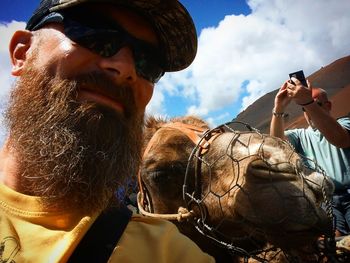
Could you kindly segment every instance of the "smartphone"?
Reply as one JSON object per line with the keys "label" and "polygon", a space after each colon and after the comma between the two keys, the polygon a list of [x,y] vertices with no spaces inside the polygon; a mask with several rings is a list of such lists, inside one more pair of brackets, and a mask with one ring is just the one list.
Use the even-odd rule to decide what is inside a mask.
{"label": "smartphone", "polygon": [[[302,84],[303,86],[308,87],[306,79],[304,75],[303,70],[299,70],[301,71],[294,72],[289,74],[290,80],[293,76],[294,77],[299,80]],[[293,81],[292,82],[294,85]]]}

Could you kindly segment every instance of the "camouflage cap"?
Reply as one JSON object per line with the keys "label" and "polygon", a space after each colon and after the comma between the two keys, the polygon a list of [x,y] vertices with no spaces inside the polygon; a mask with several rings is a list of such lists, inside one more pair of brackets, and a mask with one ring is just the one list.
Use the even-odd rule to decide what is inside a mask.
{"label": "camouflage cap", "polygon": [[46,16],[50,13],[86,3],[110,3],[125,7],[133,10],[147,19],[154,28],[159,40],[161,53],[164,57],[164,72],[177,71],[185,68],[191,64],[195,57],[197,50],[197,37],[195,27],[192,19],[185,7],[178,0],[41,0],[39,7],[34,12],[27,24],[26,29],[31,30]]}

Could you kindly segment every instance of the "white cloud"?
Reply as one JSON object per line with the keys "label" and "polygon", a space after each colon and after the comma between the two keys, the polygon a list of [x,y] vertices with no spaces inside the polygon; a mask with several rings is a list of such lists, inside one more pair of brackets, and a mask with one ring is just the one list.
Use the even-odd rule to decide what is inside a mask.
{"label": "white cloud", "polygon": [[10,23],[4,24],[0,23],[0,82],[0,141],[0,145],[2,144],[5,137],[5,128],[3,122],[3,114],[1,114],[4,110],[6,106],[6,104],[11,86],[14,80],[11,76],[11,66],[9,54],[9,43],[13,33],[19,29],[24,29],[26,23],[22,22],[13,21]]}
{"label": "white cloud", "polygon": [[[339,58],[350,54],[350,18],[349,14],[350,6],[350,0],[248,0],[252,13],[246,16],[226,16],[217,26],[203,29],[199,37],[199,44],[197,56],[194,62],[186,72],[172,73],[164,82],[160,82],[161,91],[170,94],[181,94],[185,97],[191,99],[192,105],[187,109],[187,113],[198,114],[205,117],[210,121],[214,120],[210,113],[236,103],[242,103],[241,110],[243,110],[258,98],[266,93],[279,87],[288,78],[288,73],[301,69],[308,75]],[[249,81],[247,87],[243,85],[245,81]],[[166,111],[166,104],[161,107]],[[182,87],[177,86],[181,83]]]}
{"label": "white cloud", "polygon": [[9,54],[9,43],[12,36],[15,31],[21,29],[25,29],[25,23],[23,22],[12,21],[11,23],[4,24],[0,23],[0,65],[0,98],[6,97],[10,89],[13,78],[10,72],[11,66]]}

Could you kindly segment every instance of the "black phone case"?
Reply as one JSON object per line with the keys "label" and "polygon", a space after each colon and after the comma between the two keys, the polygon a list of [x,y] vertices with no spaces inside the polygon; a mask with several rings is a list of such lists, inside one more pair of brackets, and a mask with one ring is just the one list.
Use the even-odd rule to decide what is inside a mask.
{"label": "black phone case", "polygon": [[308,86],[307,83],[306,79],[304,75],[303,70],[299,70],[301,71],[294,72],[289,74],[290,80],[292,76],[293,77],[297,78],[300,82],[301,82],[303,86],[307,87]]}

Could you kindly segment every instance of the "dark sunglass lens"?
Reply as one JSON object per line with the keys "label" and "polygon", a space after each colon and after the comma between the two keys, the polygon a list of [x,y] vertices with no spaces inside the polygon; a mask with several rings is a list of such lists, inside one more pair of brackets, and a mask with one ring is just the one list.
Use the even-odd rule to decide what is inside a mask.
{"label": "dark sunglass lens", "polygon": [[305,108],[303,107],[302,106],[302,111],[305,112]]}
{"label": "dark sunglass lens", "polygon": [[159,65],[154,63],[150,61],[143,60],[139,60],[135,59],[136,61],[136,70],[139,75],[153,83],[154,83],[158,82],[160,78],[164,75],[164,71],[162,69]]}
{"label": "dark sunglass lens", "polygon": [[133,51],[134,58],[137,74],[155,84],[164,74],[164,72],[161,65],[159,52],[151,45],[143,41],[137,39],[130,35],[122,29],[114,28],[112,29],[100,28],[93,26],[83,24],[69,19],[65,16],[64,25],[64,31],[67,37],[81,46],[103,57],[110,57],[117,53],[123,46],[127,45],[131,47]]}
{"label": "dark sunglass lens", "polygon": [[110,37],[106,38],[108,37],[98,34],[92,34],[90,35],[86,35],[82,37],[74,38],[76,37],[71,37],[72,40],[81,46],[88,49],[93,52],[101,56],[105,57],[109,57],[116,53],[120,48],[120,45],[112,41]]}
{"label": "dark sunglass lens", "polygon": [[103,57],[110,57],[117,53],[123,46],[124,44],[124,37],[118,32],[103,32],[105,31],[100,32],[96,31],[94,35],[94,40],[86,47]]}
{"label": "dark sunglass lens", "polygon": [[116,29],[111,29],[95,28],[81,24],[72,20],[65,19],[64,24],[65,29],[64,30],[66,36],[81,46],[90,50],[95,53],[100,55],[104,57],[109,57],[114,55],[123,46],[124,42],[124,32],[120,30]]}
{"label": "dark sunglass lens", "polygon": [[161,77],[164,73],[162,69],[159,65],[159,64],[154,61],[150,59],[138,58],[136,56],[135,60],[135,64],[137,73],[144,78],[154,83],[156,83]]}
{"label": "dark sunglass lens", "polygon": [[141,43],[136,44],[136,46],[134,42],[133,49],[135,60],[135,64],[137,72],[139,75],[153,83],[156,83],[164,74],[164,72],[161,66],[160,57],[159,53],[152,47],[148,45],[145,45]]}
{"label": "dark sunglass lens", "polygon": [[144,78],[153,83],[157,83],[164,74],[164,71],[159,68],[149,68],[146,72],[145,68],[139,68],[138,70],[137,68],[137,73]]}

